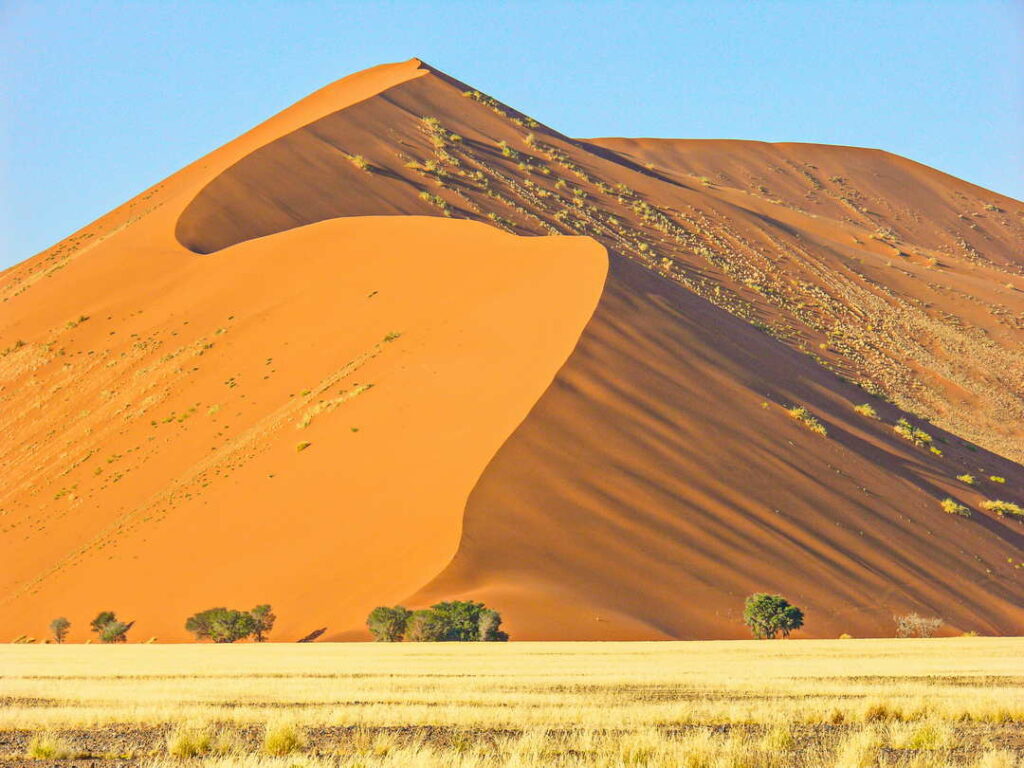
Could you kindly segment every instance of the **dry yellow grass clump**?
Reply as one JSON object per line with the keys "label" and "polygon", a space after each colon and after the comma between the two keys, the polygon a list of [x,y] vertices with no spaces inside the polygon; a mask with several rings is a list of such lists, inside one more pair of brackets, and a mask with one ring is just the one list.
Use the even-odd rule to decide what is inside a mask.
{"label": "dry yellow grass clump", "polygon": [[767,767],[772,766],[1019,766],[1024,764],[1024,673],[1019,664],[1024,639],[967,637],[929,640],[863,640],[755,642],[440,644],[1,646],[0,742],[8,746],[0,761],[74,754],[102,762],[151,766],[181,765],[183,759],[207,766],[322,766],[486,768],[501,766]]}

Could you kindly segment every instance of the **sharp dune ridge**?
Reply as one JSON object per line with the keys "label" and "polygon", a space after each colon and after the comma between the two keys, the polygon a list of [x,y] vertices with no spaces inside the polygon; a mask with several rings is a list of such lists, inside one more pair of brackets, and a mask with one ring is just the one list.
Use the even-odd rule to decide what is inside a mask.
{"label": "sharp dune ridge", "polygon": [[[501,608],[513,639],[740,638],[742,599],[752,591],[781,591],[809,613],[804,636],[891,635],[893,614],[912,610],[944,618],[949,631],[1024,632],[1024,526],[981,507],[987,499],[1024,500],[1024,204],[883,151],[809,144],[667,139],[572,139],[415,59],[365,70],[321,89],[33,258],[0,273],[0,560],[0,634],[42,636],[51,617],[68,616],[76,641],[99,609],[135,620],[134,639],[188,640],[183,619],[203,607],[271,602],[280,618],[273,640],[293,640],[324,626],[326,639],[364,639],[363,618],[374,605],[473,597]],[[945,497],[971,508],[970,518],[943,512]]]}

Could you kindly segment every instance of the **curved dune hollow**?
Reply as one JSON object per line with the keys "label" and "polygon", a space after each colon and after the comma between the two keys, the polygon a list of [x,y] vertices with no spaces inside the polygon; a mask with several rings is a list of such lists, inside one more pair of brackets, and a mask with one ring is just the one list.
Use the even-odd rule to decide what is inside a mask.
{"label": "curved dune hollow", "polygon": [[[151,274],[117,282],[114,292],[100,260],[82,260],[43,287],[27,322],[54,335],[61,354],[32,343],[4,359],[4,433],[21,439],[6,441],[5,543],[0,630],[13,636],[63,614],[74,623],[73,640],[83,640],[94,612],[110,609],[137,621],[136,632],[169,640],[185,640],[184,617],[208,606],[272,603],[280,617],[275,637],[292,640],[325,625],[329,636],[359,623],[374,604],[402,599],[436,574],[456,551],[466,497],[487,462],[532,406],[570,353],[601,292],[607,261],[603,248],[588,239],[520,239],[481,224],[406,217],[338,219],[247,243],[206,258],[161,265]],[[71,297],[88,319],[68,329],[66,305]]]}
{"label": "curved dune hollow", "polygon": [[[893,614],[914,611],[944,618],[949,632],[1024,633],[1024,530],[1020,520],[984,508],[987,499],[1024,502],[1024,204],[883,151],[801,144],[641,139],[574,140],[414,59],[357,73],[314,93],[37,256],[0,274],[0,634],[41,636],[55,615],[71,618],[75,641],[100,609],[136,620],[132,639],[185,640],[184,618],[201,608],[272,603],[280,618],[273,639],[290,641],[326,626],[325,639],[366,639],[365,615],[375,605],[473,597],[499,608],[514,639],[728,638],[746,634],[740,618],[744,596],[756,590],[781,591],[808,611],[803,636],[890,635]],[[928,437],[915,442],[895,430],[902,418]],[[970,517],[943,511],[947,497]]]}

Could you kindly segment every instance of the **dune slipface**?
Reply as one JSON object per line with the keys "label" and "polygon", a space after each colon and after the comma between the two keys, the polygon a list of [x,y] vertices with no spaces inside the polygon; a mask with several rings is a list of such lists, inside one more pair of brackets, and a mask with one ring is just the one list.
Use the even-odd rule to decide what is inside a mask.
{"label": "dune slipface", "polygon": [[[1024,205],[883,151],[813,145],[632,139],[573,140],[415,60],[364,71],[324,88],[0,277],[0,466],[0,632],[41,636],[53,616],[70,617],[76,641],[99,609],[137,620],[132,637],[185,641],[184,617],[207,606],[272,603],[280,618],[273,639],[293,640],[324,626],[326,639],[366,637],[361,620],[375,604],[473,597],[501,608],[514,639],[735,638],[745,594],[779,590],[808,609],[807,636],[891,634],[891,615],[912,610],[942,616],[954,631],[1024,632],[1023,523],[981,507],[990,498],[1024,503],[1024,262]],[[943,512],[945,497],[969,507],[970,518]]]}

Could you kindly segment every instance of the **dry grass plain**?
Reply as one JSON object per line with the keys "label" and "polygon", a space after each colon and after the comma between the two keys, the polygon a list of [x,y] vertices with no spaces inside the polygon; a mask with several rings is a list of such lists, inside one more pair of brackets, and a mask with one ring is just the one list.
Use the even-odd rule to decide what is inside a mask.
{"label": "dry grass plain", "polygon": [[771,766],[1024,766],[1024,638],[952,638],[923,640],[750,641],[635,643],[143,645],[111,646],[0,646],[0,764],[176,765],[386,768],[392,766],[487,768],[494,766],[616,766],[761,768]]}

